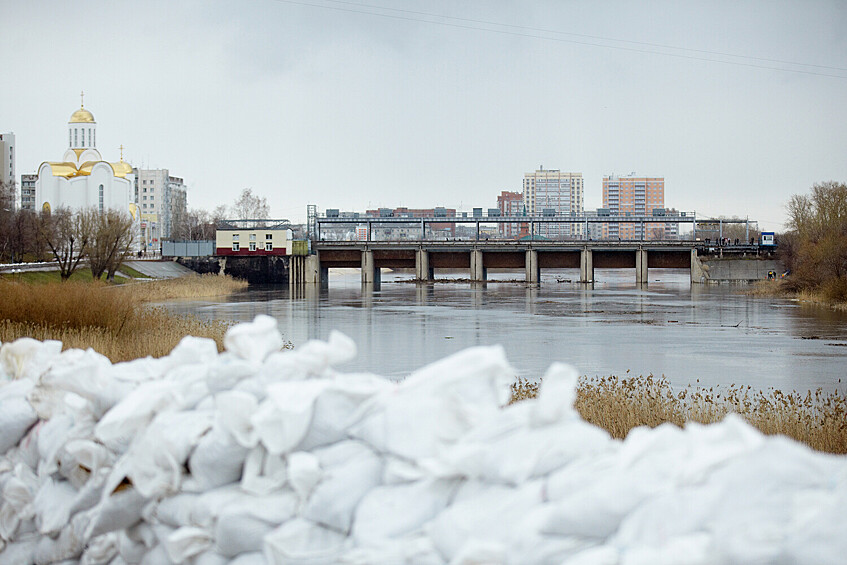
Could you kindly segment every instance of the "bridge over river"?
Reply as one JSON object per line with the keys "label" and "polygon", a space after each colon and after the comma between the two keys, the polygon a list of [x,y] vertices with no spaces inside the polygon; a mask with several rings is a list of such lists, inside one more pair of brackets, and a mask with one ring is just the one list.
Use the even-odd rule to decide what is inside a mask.
{"label": "bridge over river", "polygon": [[475,240],[457,241],[312,241],[313,255],[291,258],[290,279],[292,284],[327,284],[329,268],[361,268],[362,283],[379,285],[381,268],[414,270],[416,279],[423,282],[433,280],[437,269],[467,270],[470,281],[485,282],[488,269],[524,270],[526,283],[540,283],[542,269],[579,268],[581,283],[593,283],[595,268],[633,268],[636,283],[647,283],[649,268],[684,269],[690,270],[692,282],[705,282],[709,277],[709,266],[703,262],[712,259],[735,261],[742,266],[737,280],[751,280],[766,278],[767,271],[778,268],[771,259],[769,264],[762,261],[771,250],[764,251],[759,245],[729,245],[723,246],[691,241],[613,241]]}

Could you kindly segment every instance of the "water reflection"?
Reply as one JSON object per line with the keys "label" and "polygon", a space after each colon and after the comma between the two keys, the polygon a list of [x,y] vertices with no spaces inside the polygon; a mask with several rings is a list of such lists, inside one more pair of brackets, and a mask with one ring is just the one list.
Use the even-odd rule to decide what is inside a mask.
{"label": "water reflection", "polygon": [[[167,304],[168,308],[205,317],[244,321],[264,313],[278,318],[285,337],[297,345],[314,338],[325,339],[333,328],[354,337],[360,353],[344,370],[365,370],[400,379],[416,368],[472,345],[502,344],[518,375],[538,379],[553,360],[573,363],[585,375],[664,373],[676,386],[699,380],[704,385],[746,383],[754,386],[804,390],[821,386],[832,389],[847,372],[847,314],[799,304],[747,296],[734,286],[689,285],[688,273],[651,269],[649,285],[637,286],[631,270],[604,270],[593,285],[557,281],[578,281],[576,270],[543,271],[542,286],[491,282],[485,285],[464,283],[418,285],[400,282],[413,276],[407,273],[384,273],[380,288],[361,286],[358,272],[331,272],[329,288],[306,287],[289,293],[288,287],[254,287],[221,301],[185,301]],[[522,273],[488,273],[495,281],[522,278]]]}

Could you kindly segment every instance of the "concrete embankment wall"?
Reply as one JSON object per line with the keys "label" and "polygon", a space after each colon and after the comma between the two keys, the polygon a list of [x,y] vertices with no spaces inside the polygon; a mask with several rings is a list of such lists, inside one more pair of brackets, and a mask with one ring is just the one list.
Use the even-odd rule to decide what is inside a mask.
{"label": "concrete embankment wall", "polygon": [[211,273],[218,274],[226,274],[239,279],[246,280],[252,284],[287,284],[289,280],[289,264],[290,258],[286,256],[232,257],[211,257],[176,257],[175,261],[201,274]]}
{"label": "concrete embankment wall", "polygon": [[705,258],[697,257],[696,265],[692,265],[692,282],[699,283],[744,282],[762,280],[767,280],[769,271],[774,271],[778,277],[785,269],[781,261],[774,259],[744,258]]}

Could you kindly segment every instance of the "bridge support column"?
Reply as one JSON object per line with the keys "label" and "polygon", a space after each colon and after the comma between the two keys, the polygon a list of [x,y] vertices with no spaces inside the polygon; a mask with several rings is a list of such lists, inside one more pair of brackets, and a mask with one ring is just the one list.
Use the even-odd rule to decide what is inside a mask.
{"label": "bridge support column", "polygon": [[538,251],[530,249],[526,251],[525,264],[525,268],[526,272],[525,277],[526,282],[530,284],[540,284],[540,267],[538,261]]}
{"label": "bridge support column", "polygon": [[381,282],[381,272],[379,268],[375,266],[373,251],[369,250],[365,250],[362,252],[361,265],[361,275],[362,285],[371,284],[378,288]]}
{"label": "bridge support column", "polygon": [[416,251],[416,279],[422,281],[430,281],[434,278],[432,269],[429,264],[429,252],[421,249]]}
{"label": "bridge support column", "polygon": [[691,283],[704,283],[708,280],[708,276],[697,254],[697,249],[691,249],[691,259],[690,263]]}
{"label": "bridge support column", "polygon": [[643,249],[638,249],[636,252],[636,284],[646,284],[648,281],[648,262],[647,251]]}
{"label": "bridge support column", "polygon": [[318,255],[309,255],[304,257],[302,273],[303,276],[302,280],[304,284],[308,284],[326,286],[328,282],[328,268],[321,266]]}
{"label": "bridge support column", "polygon": [[487,273],[483,263],[483,251],[474,249],[470,253],[470,270],[471,280],[475,282],[482,282],[486,280]]}
{"label": "bridge support column", "polygon": [[593,262],[593,255],[592,250],[586,248],[581,251],[580,260],[580,282],[585,283],[593,283],[594,281],[593,277],[594,273]]}

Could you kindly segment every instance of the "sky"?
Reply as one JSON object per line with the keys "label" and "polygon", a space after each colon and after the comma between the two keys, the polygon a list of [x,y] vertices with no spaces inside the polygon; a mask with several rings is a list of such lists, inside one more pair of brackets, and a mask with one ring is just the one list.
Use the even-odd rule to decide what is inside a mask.
{"label": "sky", "polygon": [[502,190],[520,191],[523,174],[541,168],[583,173],[586,209],[602,206],[602,178],[609,174],[665,177],[665,206],[706,216],[750,217],[764,229],[782,230],[789,196],[806,193],[814,183],[847,178],[847,2],[795,1],[712,2],[367,0],[121,1],[0,1],[0,77],[0,131],[16,133],[17,174],[34,173],[41,162],[61,160],[67,141],[67,122],[85,90],[85,105],[97,120],[98,148],[106,160],[117,160],[123,144],[125,160],[141,168],[165,168],[187,183],[189,209],[231,205],[244,187],[267,199],[273,217],[304,222],[308,204],[357,212],[378,207],[493,208]]}

